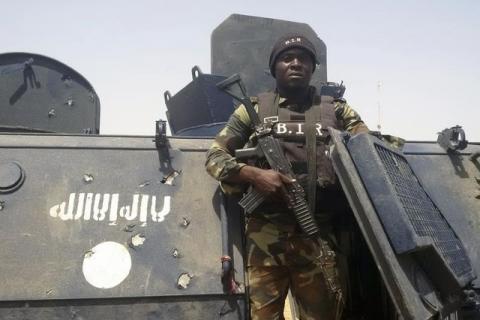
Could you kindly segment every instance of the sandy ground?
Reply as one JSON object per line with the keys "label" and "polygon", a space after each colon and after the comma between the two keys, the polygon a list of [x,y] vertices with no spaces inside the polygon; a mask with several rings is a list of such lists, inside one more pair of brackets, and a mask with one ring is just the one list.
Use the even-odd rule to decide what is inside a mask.
{"label": "sandy ground", "polygon": [[290,304],[289,304],[287,300],[286,302],[284,312],[284,314],[285,320],[293,320],[291,316]]}
{"label": "sandy ground", "polygon": [[292,312],[290,306],[290,297],[292,296],[288,295],[286,300],[285,303],[284,314],[285,320],[296,320],[296,318],[292,317]]}

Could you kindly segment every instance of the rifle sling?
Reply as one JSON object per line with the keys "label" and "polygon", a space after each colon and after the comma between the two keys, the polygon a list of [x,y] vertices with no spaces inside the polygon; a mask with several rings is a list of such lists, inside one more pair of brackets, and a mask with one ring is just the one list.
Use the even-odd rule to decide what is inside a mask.
{"label": "rifle sling", "polygon": [[312,105],[305,113],[305,137],[306,141],[307,161],[308,178],[307,193],[308,201],[310,210],[314,215],[315,211],[316,198],[317,182],[317,156],[316,129],[315,125],[316,119],[316,106]]}

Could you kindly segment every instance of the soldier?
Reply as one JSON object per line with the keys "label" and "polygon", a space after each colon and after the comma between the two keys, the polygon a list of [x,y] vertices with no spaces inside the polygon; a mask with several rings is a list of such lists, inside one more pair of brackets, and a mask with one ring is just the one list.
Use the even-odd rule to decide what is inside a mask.
{"label": "soldier", "polygon": [[[317,63],[315,47],[305,36],[296,34],[281,37],[273,47],[269,61],[270,72],[277,82],[275,91],[261,94],[251,99],[262,122],[266,119],[272,120],[274,134],[281,142],[285,155],[291,163],[296,176],[289,177],[259,164],[252,165],[238,162],[234,157],[234,150],[242,148],[247,144],[254,145],[251,122],[244,106],[239,106],[232,115],[225,127],[217,136],[207,155],[206,168],[209,174],[221,182],[225,192],[229,193],[243,190],[247,184],[268,196],[267,200],[246,218],[246,261],[251,312],[252,319],[283,319],[284,302],[289,288],[297,302],[301,319],[339,319],[344,305],[344,295],[340,286],[332,233],[333,216],[338,208],[347,205],[337,181],[332,165],[328,157],[327,138],[327,126],[356,133],[369,131],[367,127],[356,112],[343,100],[318,95],[309,83]],[[321,230],[324,251],[319,250],[319,243],[304,236],[299,229],[294,216],[288,207],[288,197],[285,186],[295,179],[307,190],[314,190],[308,194],[310,199],[316,199],[315,216]],[[307,141],[317,141],[314,148]]]}

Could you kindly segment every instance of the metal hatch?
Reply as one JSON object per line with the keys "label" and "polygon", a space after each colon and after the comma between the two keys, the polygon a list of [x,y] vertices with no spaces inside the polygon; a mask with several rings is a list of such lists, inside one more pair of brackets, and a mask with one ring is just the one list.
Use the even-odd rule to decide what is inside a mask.
{"label": "metal hatch", "polygon": [[66,65],[56,60],[42,55],[30,53],[2,53],[0,57],[0,132],[7,132],[50,132],[84,134],[98,134],[100,123],[100,104],[99,99],[92,85],[80,74]]}
{"label": "metal hatch", "polygon": [[211,72],[216,75],[229,76],[235,73],[241,73],[246,88],[250,95],[254,96],[261,92],[272,90],[274,86],[274,79],[270,74],[268,59],[275,41],[287,33],[300,33],[305,35],[315,46],[319,63],[312,77],[311,84],[319,89],[327,82],[327,50],[325,44],[308,24],[276,19],[257,17],[238,14],[233,14],[226,19],[211,33]]}
{"label": "metal hatch", "polygon": [[[435,316],[443,317],[460,308],[463,302],[463,288],[474,280],[475,276],[471,263],[471,252],[467,251],[462,241],[443,213],[442,209],[432,198],[406,157],[400,152],[391,148],[378,139],[368,134],[362,134],[351,137],[332,130],[333,145],[331,154],[335,168],[354,213],[356,219],[385,284],[399,314],[405,319],[429,319]],[[437,175],[443,174],[437,171]]]}
{"label": "metal hatch", "polygon": [[164,96],[167,109],[167,116],[172,135],[181,136],[214,136],[224,127],[226,122],[234,110],[234,106],[232,98],[216,87],[216,84],[226,78],[222,76],[203,74],[198,66],[192,67],[192,81],[186,86],[173,96],[169,91],[165,91]]}

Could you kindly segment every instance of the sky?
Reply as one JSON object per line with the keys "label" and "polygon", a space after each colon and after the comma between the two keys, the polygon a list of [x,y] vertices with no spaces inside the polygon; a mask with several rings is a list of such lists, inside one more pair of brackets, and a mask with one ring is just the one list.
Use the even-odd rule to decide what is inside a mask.
{"label": "sky", "polygon": [[176,93],[191,81],[191,68],[198,64],[204,73],[210,73],[210,35],[214,28],[233,13],[287,20],[308,23],[327,45],[327,64],[329,81],[344,82],[347,88],[345,98],[361,115],[370,128],[375,129],[380,124],[382,133],[395,135],[411,140],[436,140],[438,131],[456,125],[463,126],[468,140],[480,142],[480,104],[480,0],[328,1],[282,1],[278,0],[206,1],[89,0],[77,1],[53,0],[35,1],[31,0],[15,1],[1,0],[2,14],[0,33],[0,52],[29,52],[46,55],[65,63],[83,75],[95,88],[101,103],[101,134],[154,135],[154,121],[165,117],[164,90]]}

